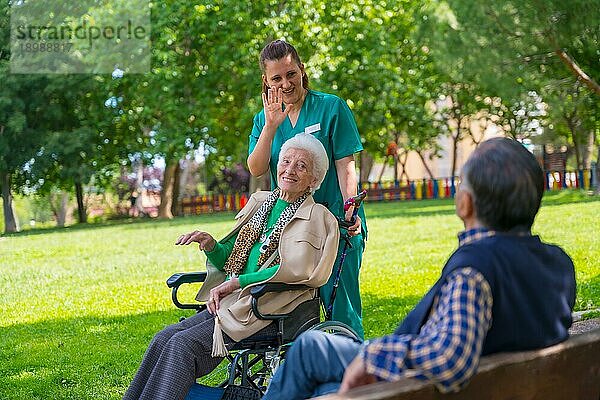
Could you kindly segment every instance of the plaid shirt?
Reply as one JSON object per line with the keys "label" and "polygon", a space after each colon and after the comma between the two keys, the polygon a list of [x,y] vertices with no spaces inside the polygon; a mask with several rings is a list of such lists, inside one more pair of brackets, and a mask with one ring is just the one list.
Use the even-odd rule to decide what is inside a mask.
{"label": "plaid shirt", "polygon": [[[458,391],[476,371],[485,337],[491,325],[493,300],[490,286],[481,273],[472,268],[466,266],[451,273],[435,298],[428,318],[418,334],[389,335],[366,342],[360,354],[365,364],[367,372],[382,380],[393,381],[403,377],[431,380],[441,393]],[[459,246],[494,235],[494,232],[479,228],[459,233]]]}

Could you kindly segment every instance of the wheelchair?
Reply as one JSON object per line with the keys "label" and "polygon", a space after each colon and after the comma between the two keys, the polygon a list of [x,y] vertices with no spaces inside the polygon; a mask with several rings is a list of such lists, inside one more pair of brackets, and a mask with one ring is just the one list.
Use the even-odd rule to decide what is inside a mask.
{"label": "wheelchair", "polygon": [[[316,289],[316,296],[300,304],[290,314],[262,314],[259,308],[259,299],[267,293],[311,289],[307,286],[278,283],[266,283],[252,288],[250,292],[252,297],[252,312],[260,319],[273,321],[277,332],[273,335],[263,336],[256,334],[227,346],[229,353],[226,357],[227,363],[225,378],[214,388],[196,384],[192,389],[186,400],[205,398],[240,400],[245,399],[261,399],[276,369],[285,358],[286,351],[300,334],[308,330],[319,330],[332,334],[348,336],[357,341],[361,340],[351,327],[343,323],[327,319],[321,315],[326,315],[325,306]],[[175,306],[181,309],[189,309],[200,312],[206,309],[206,305],[202,303],[181,303],[177,295],[181,285],[205,282],[207,272],[191,272],[189,273],[176,273],[167,280],[167,286],[172,289],[172,300]],[[214,370],[209,376],[215,374]]]}
{"label": "wheelchair", "polygon": [[[286,351],[300,334],[308,330],[317,330],[336,335],[344,335],[360,342],[361,340],[351,327],[343,323],[331,320],[332,309],[347,249],[351,245],[348,232],[343,237],[345,243],[337,269],[329,305],[322,302],[317,289],[315,297],[300,304],[289,314],[262,314],[259,308],[259,299],[267,293],[312,289],[308,286],[279,283],[267,283],[252,287],[250,291],[252,298],[252,311],[258,319],[272,321],[276,328],[276,334],[265,336],[258,333],[240,341],[228,345],[229,354],[225,357],[229,363],[227,370],[227,377],[216,388],[195,384],[185,400],[207,399],[224,400],[258,400],[264,394],[272,376],[279,365],[285,358]],[[200,312],[206,309],[206,305],[201,303],[183,304],[178,300],[178,289],[184,284],[205,282],[208,272],[176,273],[167,280],[167,286],[172,289],[172,301],[178,308],[195,310]],[[360,206],[366,195],[366,190],[346,200],[344,204],[344,212],[353,206],[354,210],[351,221],[338,220],[341,229],[348,229],[354,222]]]}

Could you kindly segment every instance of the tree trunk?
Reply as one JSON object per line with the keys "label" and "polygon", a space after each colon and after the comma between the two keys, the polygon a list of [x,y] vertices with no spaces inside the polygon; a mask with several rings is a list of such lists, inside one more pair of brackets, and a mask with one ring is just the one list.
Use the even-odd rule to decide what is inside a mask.
{"label": "tree trunk", "polygon": [[171,212],[173,216],[177,216],[181,215],[181,209],[179,206],[181,194],[180,186],[182,174],[182,169],[180,166],[179,160],[175,167],[173,183],[173,199],[171,207]]}
{"label": "tree trunk", "polygon": [[175,171],[178,165],[178,160],[167,160],[165,170],[163,178],[163,183],[161,193],[161,200],[159,208],[159,218],[165,218],[172,219],[173,217],[171,210],[173,202],[173,190],[175,178]]}
{"label": "tree trunk", "polygon": [[78,210],[78,219],[79,223],[87,223],[87,215],[84,203],[83,196],[83,186],[81,182],[75,182],[75,188]]}
{"label": "tree trunk", "polygon": [[[452,148],[452,161],[450,174],[450,178],[453,178],[456,174],[456,169],[458,140],[461,134],[457,134],[457,136],[451,135],[452,141],[453,139]],[[457,127],[458,131],[460,132],[460,127]]]}
{"label": "tree trunk", "polygon": [[58,206],[56,215],[57,223],[57,227],[63,227],[65,226],[68,210],[68,206],[69,194],[65,191],[61,191],[59,201],[60,201]]}
{"label": "tree trunk", "polygon": [[192,173],[193,175],[193,169],[195,165],[193,159],[187,159],[183,161],[183,165],[180,171],[178,188],[179,192],[179,198],[183,197],[188,195],[188,181],[193,178]]}
{"label": "tree trunk", "polygon": [[409,152],[405,149],[403,149],[399,154],[398,152],[397,158],[400,165],[401,172],[399,177],[399,181],[402,181],[403,177],[405,177],[407,182],[411,181],[406,171],[406,164],[408,160],[408,158]]}
{"label": "tree trunk", "polygon": [[426,161],[421,151],[416,151],[420,158],[427,172],[432,180],[435,179],[433,174]]}
{"label": "tree trunk", "polygon": [[368,182],[371,170],[374,163],[373,157],[364,149],[360,154],[360,180],[362,184]]}
{"label": "tree trunk", "polygon": [[592,156],[594,148],[594,132],[590,131],[587,138],[587,143],[583,146],[582,153],[583,151],[582,158],[582,165],[583,169],[587,169],[586,170],[591,168]]}
{"label": "tree trunk", "polygon": [[5,233],[11,233],[18,232],[18,224],[15,213],[13,207],[13,198],[11,192],[11,173],[4,171],[0,173],[2,192],[3,206]]}
{"label": "tree trunk", "polygon": [[576,134],[572,131],[573,145],[573,149],[575,154],[576,160],[577,169],[581,169],[582,168],[581,155],[581,147],[580,143],[576,140],[577,138]]}
{"label": "tree trunk", "polygon": [[140,194],[143,188],[144,175],[143,177],[144,171],[144,166],[143,161],[140,157],[140,159],[136,161],[135,168],[136,175],[135,188]]}
{"label": "tree trunk", "polygon": [[595,193],[596,195],[600,195],[600,143],[598,143],[598,154],[595,168],[596,176],[595,184],[596,186]]}
{"label": "tree trunk", "polygon": [[69,195],[66,191],[60,190],[56,193],[50,193],[48,197],[50,207],[54,216],[56,220],[57,227],[61,227],[61,228],[65,226],[68,210],[68,205]]}
{"label": "tree trunk", "polygon": [[576,159],[577,169],[582,169],[582,162],[581,157],[582,153],[581,148],[581,141],[577,129],[576,112],[573,112],[571,115],[563,114],[563,118],[565,119],[568,128],[570,132],[573,144],[573,148],[575,155]]}
{"label": "tree trunk", "polygon": [[387,154],[383,162],[381,171],[380,172],[379,176],[377,180],[378,183],[380,183],[382,179],[382,177],[385,171],[385,169],[387,165],[388,160],[390,156],[388,155]]}

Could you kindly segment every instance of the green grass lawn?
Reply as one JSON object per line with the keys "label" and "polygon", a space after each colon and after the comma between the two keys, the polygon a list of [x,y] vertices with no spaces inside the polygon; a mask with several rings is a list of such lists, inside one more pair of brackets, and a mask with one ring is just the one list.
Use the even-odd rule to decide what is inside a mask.
{"label": "green grass lawn", "polygon": [[[146,347],[155,332],[187,313],[173,308],[165,281],[172,273],[202,269],[205,259],[194,246],[182,248],[172,245],[180,233],[200,228],[220,237],[231,226],[232,214],[219,214],[162,221],[148,220],[54,230],[35,230],[0,238],[0,399],[120,399],[139,363]],[[461,222],[454,215],[452,200],[367,204],[369,236],[361,277],[366,334],[370,337],[390,332],[437,278],[444,262],[456,246],[456,232],[461,229]],[[559,192],[547,196],[533,230],[546,241],[559,244],[574,258],[578,284],[577,310],[600,308],[600,237],[598,230],[600,219],[600,200],[577,192]],[[190,289],[185,294],[191,298],[194,292]]]}

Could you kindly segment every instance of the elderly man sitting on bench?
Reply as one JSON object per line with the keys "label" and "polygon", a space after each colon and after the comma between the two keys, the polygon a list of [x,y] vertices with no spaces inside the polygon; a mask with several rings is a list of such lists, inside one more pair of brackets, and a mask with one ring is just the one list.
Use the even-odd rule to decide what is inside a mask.
{"label": "elderly man sitting on bench", "polygon": [[544,174],[535,158],[518,142],[504,138],[495,138],[482,143],[463,166],[460,186],[455,196],[456,212],[463,222],[466,230],[459,234],[459,246],[446,263],[439,279],[393,333],[361,344],[344,337],[309,331],[300,336],[289,351],[285,362],[276,373],[263,399],[303,399],[337,391],[343,393],[352,388],[382,380],[395,381],[403,376],[432,381],[441,392],[458,392],[475,373],[481,356],[497,352],[526,350],[546,347],[567,339],[575,297],[575,279],[573,261],[560,247],[543,243],[539,237],[531,234],[531,228],[540,205],[544,189]]}

